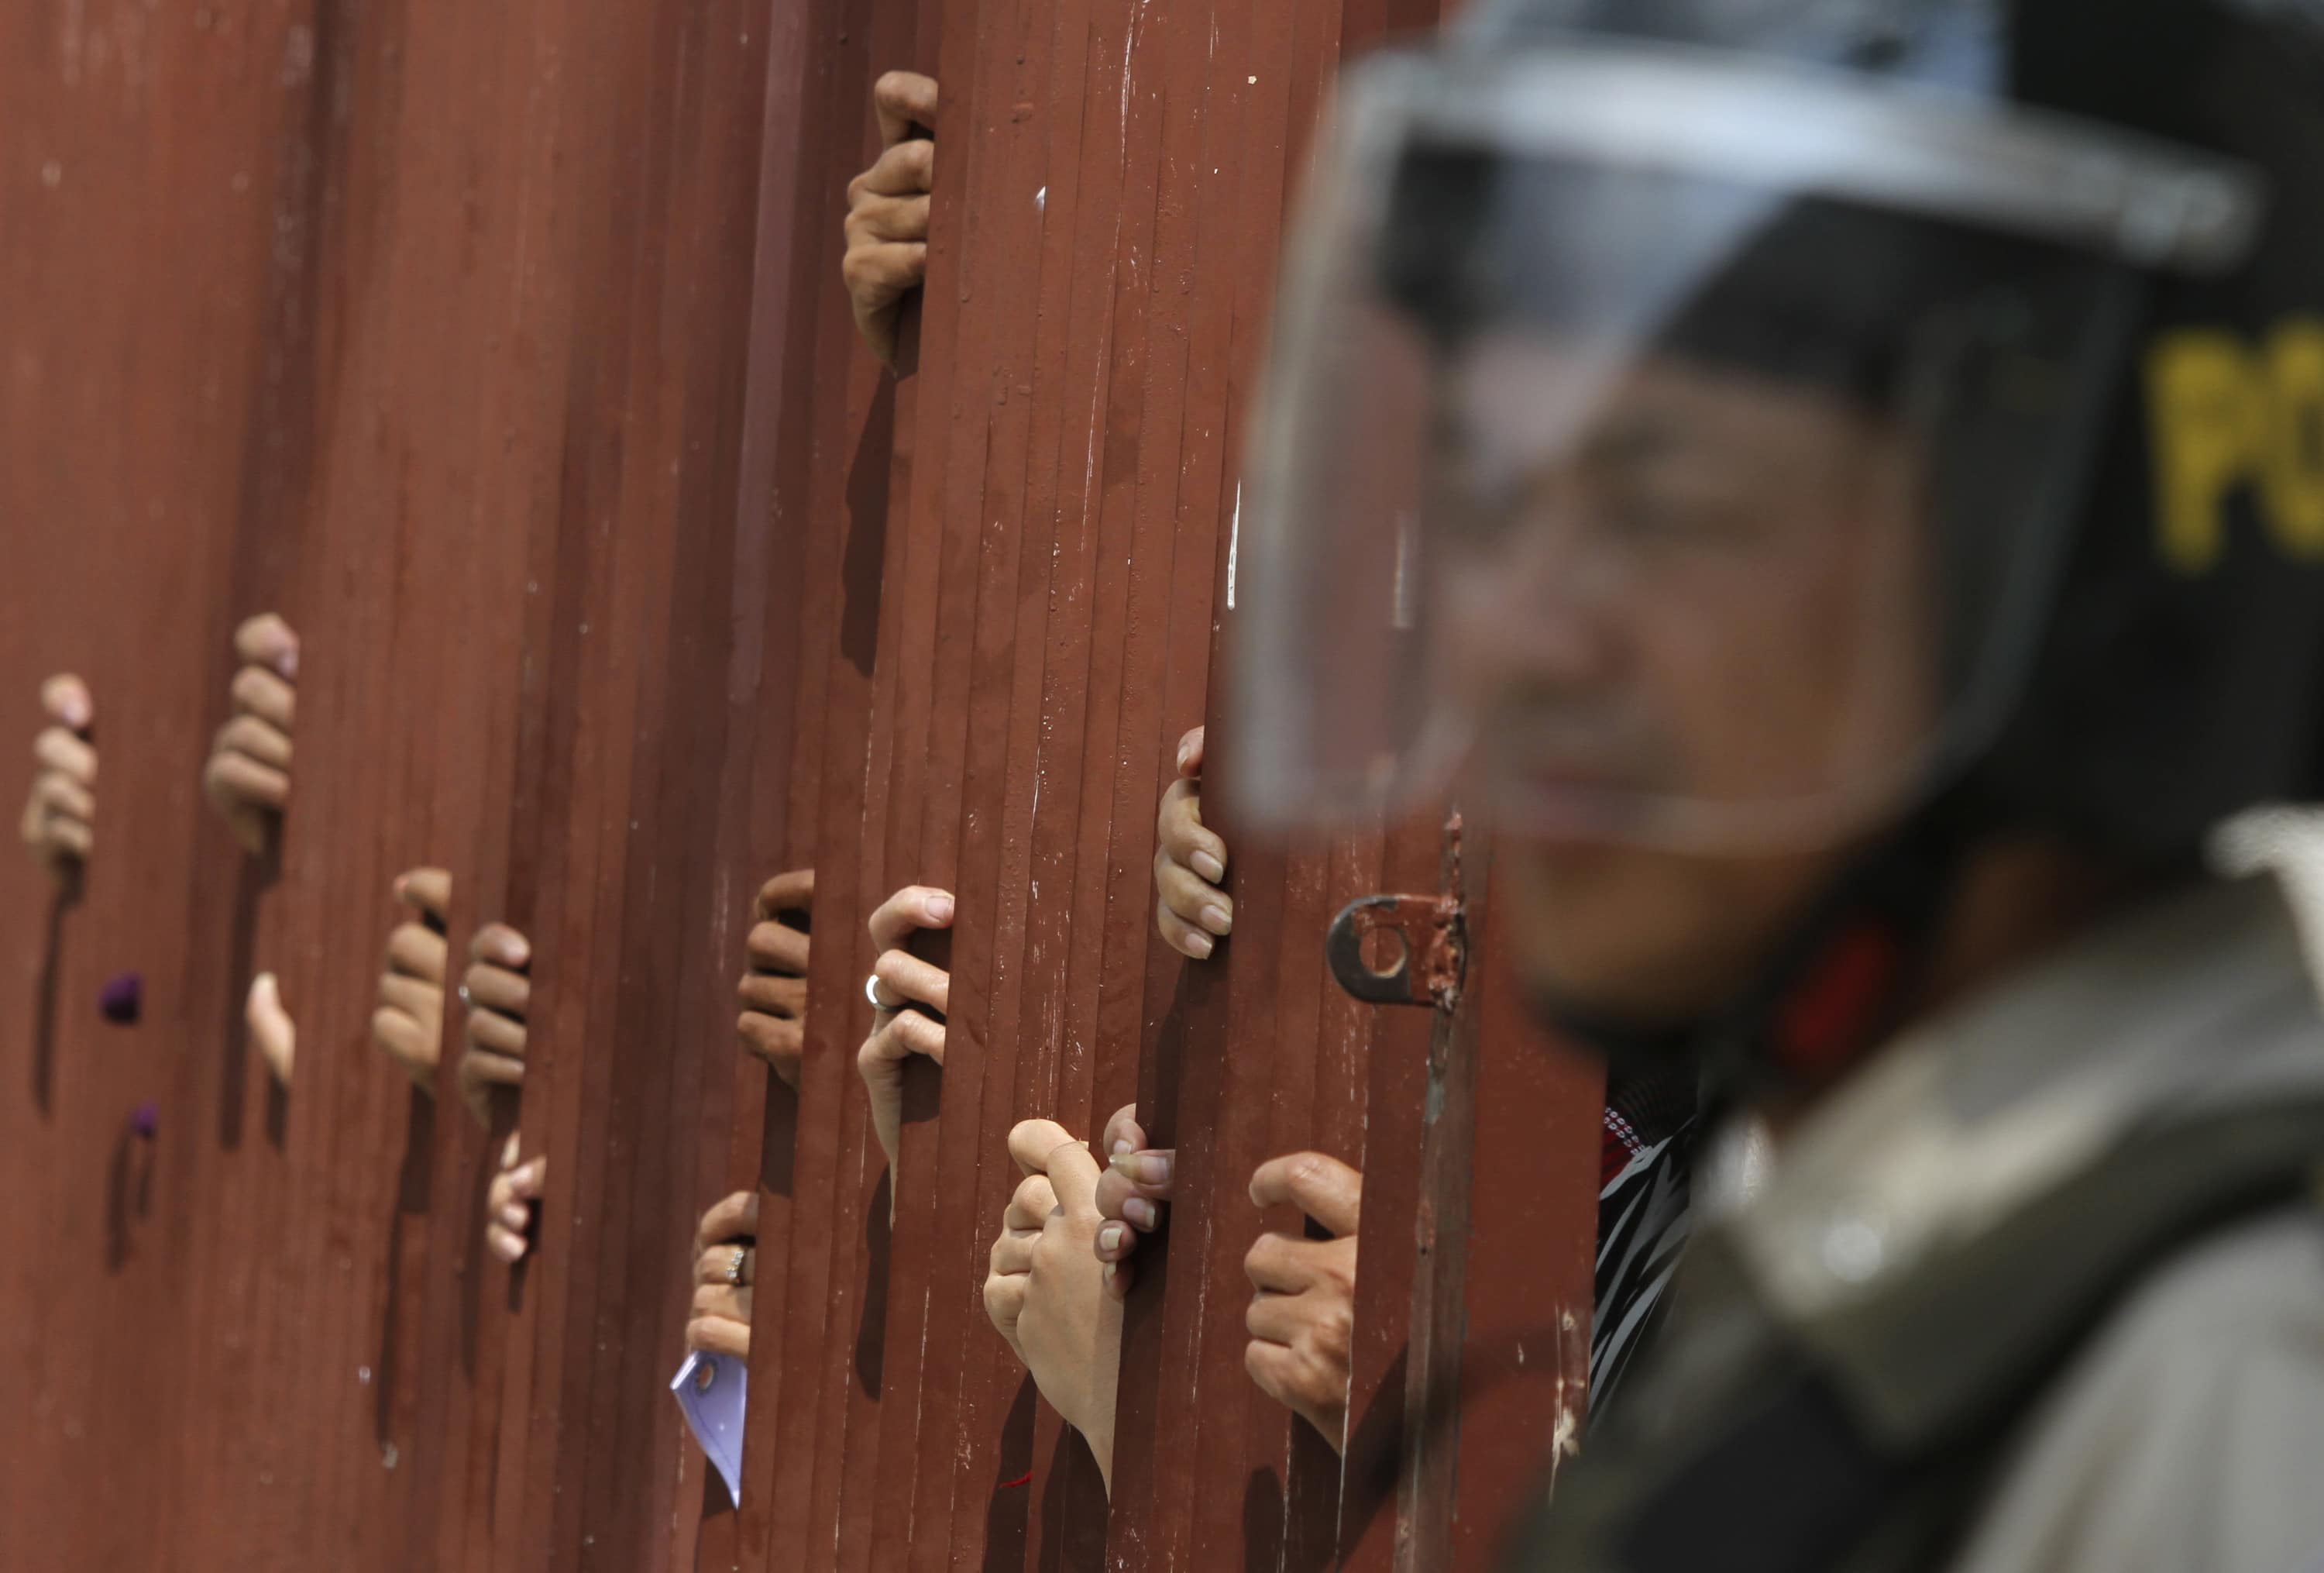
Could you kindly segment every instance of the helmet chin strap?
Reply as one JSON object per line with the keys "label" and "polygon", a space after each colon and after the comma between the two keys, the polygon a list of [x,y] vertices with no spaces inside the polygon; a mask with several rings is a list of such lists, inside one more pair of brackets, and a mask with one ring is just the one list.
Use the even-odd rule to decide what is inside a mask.
{"label": "helmet chin strap", "polygon": [[1846,866],[1771,952],[1755,979],[1725,1008],[1692,1022],[1654,1027],[1612,1018],[1552,991],[1535,991],[1536,1012],[1553,1027],[1605,1057],[1610,1087],[1691,1059],[1700,1073],[1702,1106],[1709,1110],[1773,1093],[1811,1091],[1829,1084],[1898,1028],[1928,977],[1979,820],[1958,789],[1928,800]]}

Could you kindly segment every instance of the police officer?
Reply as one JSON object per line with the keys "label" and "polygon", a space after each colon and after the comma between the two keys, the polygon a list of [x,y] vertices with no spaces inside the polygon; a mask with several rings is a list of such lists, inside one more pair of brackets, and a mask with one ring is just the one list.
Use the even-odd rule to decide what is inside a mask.
{"label": "police officer", "polygon": [[1239,786],[1248,812],[1281,821],[1449,791],[1490,830],[1508,938],[1544,1013],[1623,1064],[1692,1063],[1724,1137],[1768,1155],[1757,1189],[1700,1213],[1662,1332],[1516,1550],[1521,1566],[1562,1569],[1960,1569],[1983,1573],[2274,1573],[2324,1565],[2324,1026],[2276,884],[2208,873],[2206,836],[2239,810],[2324,789],[2324,27],[2309,0],[1483,0],[1465,29],[1429,53],[1383,56],[1351,75],[1293,253],[1240,543]]}

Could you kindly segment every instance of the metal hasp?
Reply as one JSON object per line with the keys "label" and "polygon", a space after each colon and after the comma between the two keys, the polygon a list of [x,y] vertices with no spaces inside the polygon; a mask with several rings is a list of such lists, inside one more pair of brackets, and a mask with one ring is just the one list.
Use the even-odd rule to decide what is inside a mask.
{"label": "metal hasp", "polygon": [[[1425,1005],[1448,1012],[1457,1005],[1463,975],[1466,946],[1462,903],[1452,895],[1381,893],[1351,901],[1334,919],[1326,936],[1325,955],[1333,977],[1348,994],[1369,1004]],[[1370,937],[1381,931],[1394,936],[1397,950],[1392,966],[1377,969],[1366,961],[1364,952]]]}

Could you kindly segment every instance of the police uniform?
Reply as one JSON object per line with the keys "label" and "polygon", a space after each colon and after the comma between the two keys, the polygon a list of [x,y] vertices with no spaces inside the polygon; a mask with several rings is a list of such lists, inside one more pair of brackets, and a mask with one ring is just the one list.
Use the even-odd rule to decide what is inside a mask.
{"label": "police uniform", "polygon": [[1952,1569],[1960,1573],[2302,1573],[2324,1558],[2324,1492],[2314,1488],[2324,1436],[2324,1028],[2293,922],[2272,875],[2196,889],[2119,921],[2039,967],[1910,1031],[1787,1132],[1760,1190],[1728,1217],[1698,1220],[1664,1338],[1523,1541],[1515,1566],[1563,1570]]}

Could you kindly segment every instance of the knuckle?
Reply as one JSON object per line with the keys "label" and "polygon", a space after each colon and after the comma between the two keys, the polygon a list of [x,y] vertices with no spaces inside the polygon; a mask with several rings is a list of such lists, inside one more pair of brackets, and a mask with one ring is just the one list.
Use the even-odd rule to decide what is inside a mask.
{"label": "knuckle", "polygon": [[1351,1347],[1352,1319],[1349,1309],[1343,1304],[1335,1301],[1317,1317],[1314,1325],[1313,1342],[1318,1356],[1335,1367],[1344,1366]]}

